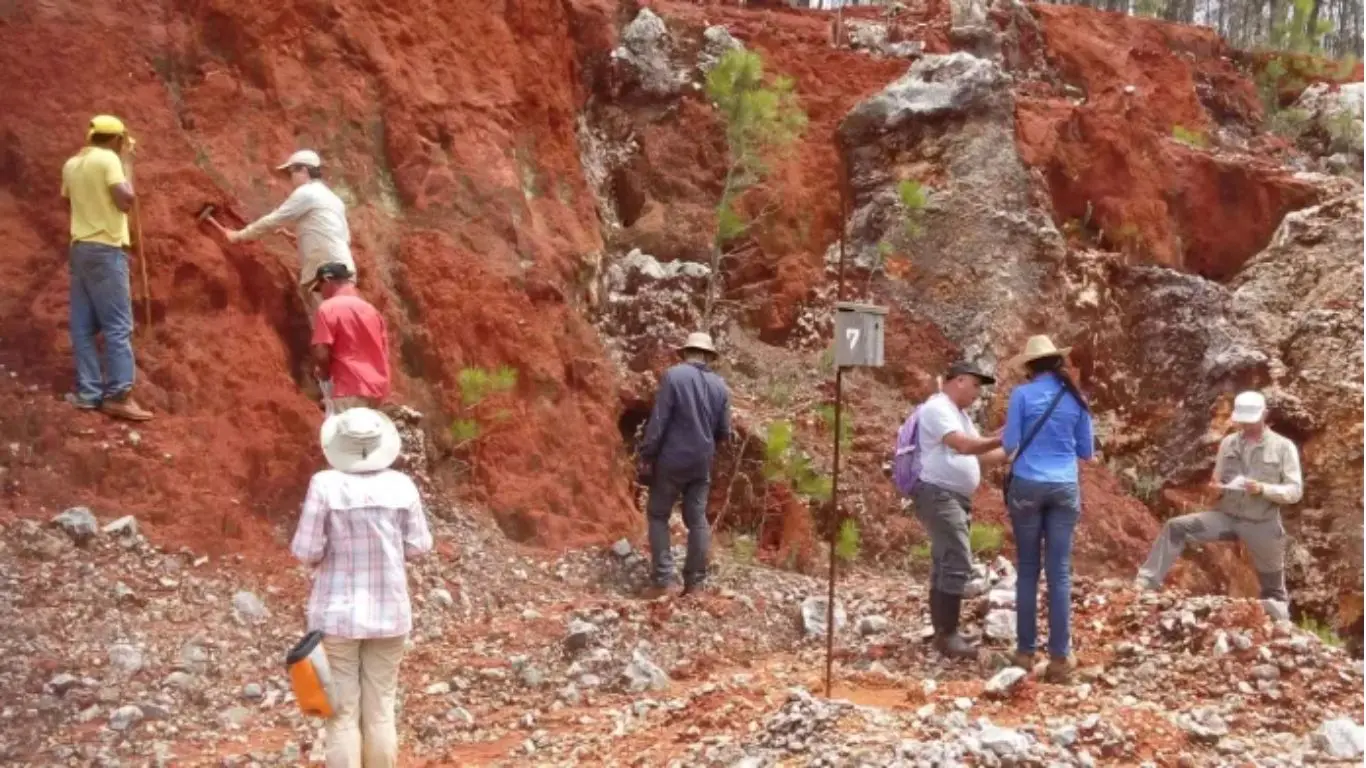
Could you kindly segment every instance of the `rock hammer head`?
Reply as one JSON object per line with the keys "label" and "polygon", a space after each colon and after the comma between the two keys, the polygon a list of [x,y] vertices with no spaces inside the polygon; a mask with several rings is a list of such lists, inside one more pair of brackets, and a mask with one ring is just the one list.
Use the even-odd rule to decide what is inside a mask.
{"label": "rock hammer head", "polygon": [[216,209],[214,205],[210,203],[204,204],[196,215],[196,220],[197,224],[203,224],[204,222],[213,220]]}

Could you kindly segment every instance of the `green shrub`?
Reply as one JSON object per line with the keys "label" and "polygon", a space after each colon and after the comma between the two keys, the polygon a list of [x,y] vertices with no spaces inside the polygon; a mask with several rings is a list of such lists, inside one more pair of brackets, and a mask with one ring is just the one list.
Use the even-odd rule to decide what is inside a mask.
{"label": "green shrub", "polygon": [[970,528],[970,547],[974,554],[981,555],[989,555],[997,553],[1002,549],[1005,537],[1004,530],[1001,526],[990,524],[973,524]]}
{"label": "green shrub", "polygon": [[857,560],[860,552],[860,532],[856,521],[851,518],[841,522],[837,532],[835,548],[835,555],[841,560],[847,563]]}

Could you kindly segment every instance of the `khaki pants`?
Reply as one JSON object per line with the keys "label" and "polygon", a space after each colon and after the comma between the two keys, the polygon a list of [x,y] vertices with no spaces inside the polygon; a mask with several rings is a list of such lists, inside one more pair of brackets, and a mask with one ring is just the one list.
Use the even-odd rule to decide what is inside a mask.
{"label": "khaki pants", "polygon": [[308,321],[310,333],[315,326],[316,321],[315,316],[318,308],[322,302],[321,294],[311,290],[311,284],[299,284],[298,291],[302,301],[304,312]]}
{"label": "khaki pants", "polygon": [[326,723],[326,767],[334,768],[391,768],[397,764],[398,748],[395,714],[399,666],[404,652],[405,635],[391,638],[356,640],[326,636],[323,645],[334,679],[331,691],[334,714]]}
{"label": "khaki pants", "polygon": [[1284,581],[1285,548],[1284,531],[1279,512],[1271,520],[1256,522],[1239,519],[1218,511],[1206,511],[1172,518],[1166,522],[1145,563],[1140,568],[1138,576],[1152,586],[1160,585],[1181,555],[1186,544],[1241,540],[1247,548],[1260,583],[1261,598],[1288,602],[1288,597]]}

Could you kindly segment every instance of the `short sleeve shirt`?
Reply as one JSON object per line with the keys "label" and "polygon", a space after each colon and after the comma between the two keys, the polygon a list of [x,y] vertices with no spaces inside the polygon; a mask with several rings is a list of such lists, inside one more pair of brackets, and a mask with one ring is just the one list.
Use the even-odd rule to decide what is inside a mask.
{"label": "short sleeve shirt", "polygon": [[62,195],[70,201],[70,242],[94,242],[119,247],[130,245],[127,215],[115,205],[111,187],[125,182],[126,178],[120,157],[114,151],[101,147],[87,146],[65,163],[62,170]]}
{"label": "short sleeve shirt", "polygon": [[960,454],[943,442],[945,436],[956,431],[970,437],[979,437],[979,433],[968,416],[943,393],[938,393],[925,402],[920,409],[918,419],[918,440],[922,458],[921,479],[939,487],[969,496],[974,494],[980,482],[980,465],[977,456]]}
{"label": "short sleeve shirt", "polygon": [[390,389],[390,375],[385,321],[378,310],[358,295],[353,287],[347,286],[331,298],[322,302],[317,311],[312,344],[330,346],[330,374],[333,397],[364,397],[382,400],[388,396]]}

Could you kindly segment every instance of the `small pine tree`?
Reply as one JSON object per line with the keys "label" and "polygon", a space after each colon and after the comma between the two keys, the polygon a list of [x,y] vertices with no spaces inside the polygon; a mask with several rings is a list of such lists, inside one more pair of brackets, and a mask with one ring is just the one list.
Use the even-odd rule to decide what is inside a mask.
{"label": "small pine tree", "polygon": [[460,412],[451,424],[449,431],[458,451],[470,448],[484,435],[490,426],[505,421],[512,416],[511,411],[505,408],[493,408],[496,398],[515,389],[518,377],[517,369],[507,366],[502,366],[494,371],[476,367],[462,369],[457,376],[457,382],[460,392]]}
{"label": "small pine tree", "polygon": [[871,292],[872,279],[877,272],[881,271],[889,259],[909,248],[910,244],[923,233],[923,223],[925,210],[931,190],[916,179],[902,179],[897,186],[898,210],[902,223],[901,231],[893,235],[891,239],[879,242],[874,258],[874,263],[867,276],[866,292]]}
{"label": "small pine tree", "polygon": [[857,560],[860,552],[860,532],[856,520],[849,518],[841,522],[837,532],[835,548],[835,555],[841,560],[847,563]]}
{"label": "small pine tree", "polygon": [[724,122],[729,164],[716,211],[717,221],[713,239],[711,261],[703,325],[709,325],[716,301],[722,253],[727,244],[743,235],[753,224],[735,207],[741,195],[760,181],[768,171],[770,162],[783,154],[804,131],[808,119],[797,102],[793,80],[784,76],[771,77],[765,76],[763,60],[759,53],[738,48],[725,53],[707,76],[706,91]]}

